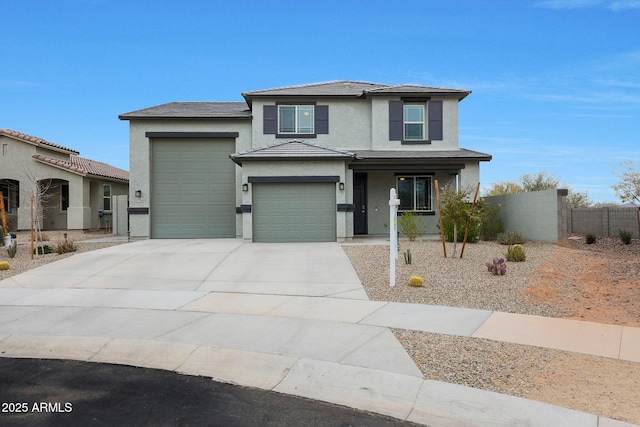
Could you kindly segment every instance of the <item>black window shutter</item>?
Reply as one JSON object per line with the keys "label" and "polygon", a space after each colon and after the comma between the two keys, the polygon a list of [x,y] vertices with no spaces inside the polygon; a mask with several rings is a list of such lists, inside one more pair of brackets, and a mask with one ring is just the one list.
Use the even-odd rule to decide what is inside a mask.
{"label": "black window shutter", "polygon": [[328,114],[329,106],[327,105],[316,105],[314,114],[315,124],[315,134],[329,134],[329,112]]}
{"label": "black window shutter", "polygon": [[389,101],[389,140],[402,140],[404,132],[403,129],[403,101]]}
{"label": "black window shutter", "polygon": [[277,134],[277,105],[263,105],[263,134]]}
{"label": "black window shutter", "polygon": [[429,101],[428,106],[429,128],[429,140],[443,140],[443,106],[442,101]]}

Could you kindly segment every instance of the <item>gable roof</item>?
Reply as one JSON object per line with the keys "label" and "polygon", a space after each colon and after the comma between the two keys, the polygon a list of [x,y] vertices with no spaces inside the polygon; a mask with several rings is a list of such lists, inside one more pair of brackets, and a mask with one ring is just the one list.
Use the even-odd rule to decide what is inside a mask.
{"label": "gable roof", "polygon": [[70,156],[70,161],[66,161],[37,154],[31,157],[37,161],[83,176],[92,175],[116,180],[129,181],[129,172],[109,165],[104,163],[89,159],[74,156]]}
{"label": "gable roof", "polygon": [[29,135],[19,132],[8,129],[0,129],[0,136],[4,136],[8,137],[37,146],[43,146],[47,148],[73,155],[77,155],[80,153],[77,151],[51,142],[38,137],[33,136]]}
{"label": "gable roof", "polygon": [[352,159],[355,157],[354,153],[339,150],[321,146],[298,140],[292,140],[285,142],[279,143],[256,149],[230,155],[230,158],[235,162],[240,165],[247,160],[253,161],[258,160],[335,160]]}
{"label": "gable roof", "polygon": [[242,94],[249,104],[252,98],[281,96],[292,97],[319,97],[323,96],[338,97],[365,97],[371,95],[402,95],[406,96],[411,95],[439,95],[454,96],[461,100],[472,92],[468,90],[444,88],[410,84],[396,85],[390,85],[356,81],[341,80],[277,88],[246,92]]}
{"label": "gable roof", "polygon": [[125,113],[118,116],[121,120],[138,119],[186,118],[187,119],[211,118],[232,119],[251,119],[251,112],[245,102],[171,102],[165,104]]}

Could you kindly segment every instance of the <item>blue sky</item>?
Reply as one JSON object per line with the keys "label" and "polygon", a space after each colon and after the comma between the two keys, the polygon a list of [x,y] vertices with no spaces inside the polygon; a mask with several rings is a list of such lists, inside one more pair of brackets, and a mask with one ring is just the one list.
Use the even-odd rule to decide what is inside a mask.
{"label": "blue sky", "polygon": [[119,121],[118,114],[173,101],[242,101],[241,92],[288,85],[347,79],[389,84],[409,83],[467,89],[474,92],[460,103],[460,146],[492,154],[493,161],[482,164],[481,181],[484,188],[497,181],[516,180],[523,174],[545,171],[578,191],[586,191],[595,202],[618,201],[610,186],[618,180],[612,173],[613,166],[626,159],[640,161],[640,0],[472,0],[372,1],[328,0],[309,2],[270,0],[266,1],[0,0],[0,126],[43,138],[80,151],[80,155],[128,169],[128,122]]}

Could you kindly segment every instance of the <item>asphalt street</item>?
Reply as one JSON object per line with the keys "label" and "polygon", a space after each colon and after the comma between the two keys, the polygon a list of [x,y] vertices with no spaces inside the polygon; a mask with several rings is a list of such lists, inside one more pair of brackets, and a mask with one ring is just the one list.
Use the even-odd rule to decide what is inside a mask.
{"label": "asphalt street", "polygon": [[384,426],[415,425],[392,418],[293,396],[217,382],[205,377],[184,375],[168,371],[110,364],[61,360],[0,358],[0,426],[65,426],[70,425],[119,426]]}

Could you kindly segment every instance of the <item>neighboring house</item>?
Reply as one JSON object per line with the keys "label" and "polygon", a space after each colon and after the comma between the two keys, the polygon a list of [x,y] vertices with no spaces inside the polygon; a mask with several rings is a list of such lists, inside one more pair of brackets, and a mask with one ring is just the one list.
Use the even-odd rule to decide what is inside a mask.
{"label": "neighboring house", "polygon": [[174,102],[119,115],[120,119],[130,121],[131,186],[129,214],[131,237],[173,238],[242,237],[246,240],[260,242],[313,241],[342,241],[357,235],[384,235],[389,233],[389,190],[396,187],[401,201],[400,211],[414,211],[424,219],[429,233],[438,233],[434,179],[441,184],[474,185],[479,181],[479,162],[492,160],[490,155],[458,148],[458,105],[471,91],[410,85],[394,86],[353,81],[336,81],[247,92],[242,94],[246,102]]}
{"label": "neighboring house", "polygon": [[17,226],[19,230],[28,230],[31,226],[31,197],[36,195],[39,187],[43,193],[40,225],[43,230],[70,229],[92,229],[105,228],[111,225],[112,196],[128,194],[128,172],[94,160],[78,157],[78,151],[32,136],[6,129],[0,129],[0,190],[3,194],[5,208],[8,213],[18,215]]}

